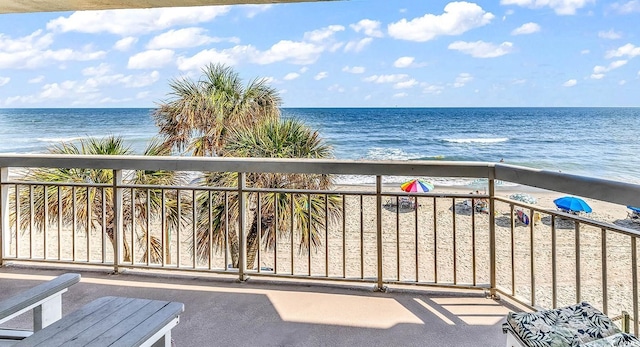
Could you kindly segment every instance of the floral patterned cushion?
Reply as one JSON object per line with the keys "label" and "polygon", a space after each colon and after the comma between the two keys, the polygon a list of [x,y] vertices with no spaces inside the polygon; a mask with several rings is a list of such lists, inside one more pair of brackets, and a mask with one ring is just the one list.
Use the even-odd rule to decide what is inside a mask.
{"label": "floral patterned cushion", "polygon": [[[523,312],[516,313],[510,312],[507,318],[507,322],[515,334],[528,346],[532,347],[579,346],[617,334],[621,332],[608,317],[587,303],[583,302],[578,304],[558,309],[540,311],[531,313]],[[590,346],[602,346],[595,344]],[[619,346],[628,346],[623,344]]]}
{"label": "floral patterned cushion", "polygon": [[640,347],[640,340],[634,336],[629,334],[623,333],[619,333],[600,339],[594,340],[580,346],[587,347]]}

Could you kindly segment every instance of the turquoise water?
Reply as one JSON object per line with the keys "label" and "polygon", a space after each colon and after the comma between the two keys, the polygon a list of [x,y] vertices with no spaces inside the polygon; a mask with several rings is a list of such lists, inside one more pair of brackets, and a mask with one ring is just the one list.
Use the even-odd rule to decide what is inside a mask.
{"label": "turquoise water", "polygon": [[[640,121],[640,108],[425,108],[345,109],[335,108],[307,109],[283,109],[283,117],[299,118],[318,131],[334,148],[335,157],[341,159],[396,160],[498,161],[502,158],[506,163],[636,183],[640,183],[640,137],[638,132]],[[43,153],[49,145],[63,141],[72,141],[91,136],[121,135],[134,150],[140,154],[147,141],[157,133],[149,109],[0,109],[0,153]],[[362,178],[351,178],[354,182]]]}

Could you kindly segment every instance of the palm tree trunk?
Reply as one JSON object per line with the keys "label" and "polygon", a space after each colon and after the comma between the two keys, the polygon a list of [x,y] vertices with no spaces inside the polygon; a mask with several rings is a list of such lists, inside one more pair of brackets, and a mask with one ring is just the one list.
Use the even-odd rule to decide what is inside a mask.
{"label": "palm tree trunk", "polygon": [[249,232],[247,235],[247,263],[246,265],[247,269],[252,269],[255,267],[255,263],[257,255],[258,247],[260,246],[258,243],[258,232],[257,228],[258,224],[258,218],[256,214],[253,219]]}
{"label": "palm tree trunk", "polygon": [[233,228],[229,228],[229,250],[233,267],[238,268],[239,258],[239,240],[237,232]]}

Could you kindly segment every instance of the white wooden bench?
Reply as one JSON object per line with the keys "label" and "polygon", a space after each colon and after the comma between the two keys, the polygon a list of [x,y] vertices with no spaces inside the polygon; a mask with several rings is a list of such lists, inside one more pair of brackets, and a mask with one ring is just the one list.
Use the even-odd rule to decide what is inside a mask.
{"label": "white wooden bench", "polygon": [[19,294],[4,300],[0,302],[0,324],[4,323],[30,310],[33,310],[33,331],[23,330],[0,329],[0,341],[5,340],[18,340],[26,337],[37,331],[41,330],[61,318],[62,314],[62,294],[72,285],[79,282],[81,277],[80,274],[68,273],[57,277],[49,281],[31,288]]}
{"label": "white wooden bench", "polygon": [[179,316],[184,310],[183,303],[122,297],[102,297],[69,314],[52,324],[15,344],[14,347],[35,346],[63,346],[67,347],[82,346],[121,346],[125,347],[142,346],[171,346],[171,329],[179,323]]}

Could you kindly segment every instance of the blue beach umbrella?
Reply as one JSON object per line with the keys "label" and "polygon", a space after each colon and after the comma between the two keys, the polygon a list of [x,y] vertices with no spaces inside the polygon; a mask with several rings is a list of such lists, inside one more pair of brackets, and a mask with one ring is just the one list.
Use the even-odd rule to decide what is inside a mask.
{"label": "blue beach umbrella", "polygon": [[584,212],[588,213],[592,212],[592,208],[583,200],[579,198],[570,196],[565,196],[554,200],[555,205],[560,209],[567,210],[573,212],[580,212],[584,211]]}
{"label": "blue beach umbrella", "polygon": [[636,213],[640,213],[640,208],[638,207],[630,206],[628,206],[626,207]]}

